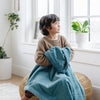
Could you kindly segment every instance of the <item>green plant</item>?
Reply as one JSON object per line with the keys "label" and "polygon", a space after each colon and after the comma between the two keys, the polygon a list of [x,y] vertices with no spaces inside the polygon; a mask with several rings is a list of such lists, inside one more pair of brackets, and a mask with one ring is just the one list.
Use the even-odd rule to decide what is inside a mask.
{"label": "green plant", "polygon": [[2,47],[0,47],[0,58],[6,58],[7,56],[7,55]]}
{"label": "green plant", "polygon": [[10,26],[8,30],[4,39],[3,44],[4,45],[0,46],[0,58],[7,58],[7,55],[3,48],[4,48],[5,43],[9,32],[10,30],[14,31],[13,30],[18,28],[18,26],[17,22],[20,21],[19,15],[15,13],[7,13],[9,14],[4,15],[8,17],[8,21],[10,22]]}
{"label": "green plant", "polygon": [[72,29],[77,33],[88,33],[89,31],[89,23],[86,19],[83,23],[77,22],[79,21],[73,22],[72,23]]}

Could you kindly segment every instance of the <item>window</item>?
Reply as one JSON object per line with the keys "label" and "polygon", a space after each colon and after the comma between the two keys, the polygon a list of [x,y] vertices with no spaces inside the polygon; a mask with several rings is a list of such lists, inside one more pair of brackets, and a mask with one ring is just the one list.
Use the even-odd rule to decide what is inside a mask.
{"label": "window", "polygon": [[[96,43],[94,44],[98,44],[100,43],[100,26],[99,28],[100,24],[100,4],[99,6],[100,2],[99,0],[72,0],[71,5],[71,16],[72,14],[71,18],[73,22],[74,21],[77,20],[81,22],[85,20],[88,20],[89,22],[90,27],[89,36],[89,42]],[[74,33],[72,32],[72,36],[71,40],[75,40],[73,39],[74,35],[73,35]],[[98,48],[100,48],[100,45],[98,45],[97,49]]]}
{"label": "window", "polygon": [[36,10],[35,8],[36,12],[34,13],[36,16],[34,20],[35,23],[33,24],[35,24],[34,29],[35,30],[34,33],[33,39],[41,38],[43,36],[40,34],[39,27],[39,21],[42,16],[52,13],[54,13],[54,0],[36,0]]}
{"label": "window", "polygon": [[26,20],[25,25],[25,41],[28,42],[32,42],[34,38],[35,39],[36,39],[42,36],[39,36],[42,34],[38,34],[39,32],[39,19],[44,15],[51,14],[49,13],[54,13],[54,0],[25,0],[25,22]]}
{"label": "window", "polygon": [[36,11],[36,18],[38,18],[38,19],[45,15],[52,13],[54,13],[54,0],[36,0],[36,6],[37,4]]}

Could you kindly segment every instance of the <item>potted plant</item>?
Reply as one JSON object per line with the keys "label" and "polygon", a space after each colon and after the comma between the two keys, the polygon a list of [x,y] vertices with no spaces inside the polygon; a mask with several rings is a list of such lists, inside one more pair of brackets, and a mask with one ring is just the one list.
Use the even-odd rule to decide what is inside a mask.
{"label": "potted plant", "polygon": [[12,62],[12,58],[7,56],[6,52],[4,50],[5,43],[8,35],[11,29],[13,32],[13,30],[18,28],[18,21],[20,21],[19,15],[15,13],[9,13],[5,15],[8,17],[8,21],[10,22],[10,25],[5,37],[3,43],[1,47],[0,45],[0,80],[9,79],[11,78],[11,70]]}
{"label": "potted plant", "polygon": [[88,46],[88,38],[89,34],[88,36],[89,30],[89,23],[86,19],[83,23],[77,22],[79,21],[73,22],[72,23],[72,28],[76,33],[76,41],[78,48],[87,48]]}

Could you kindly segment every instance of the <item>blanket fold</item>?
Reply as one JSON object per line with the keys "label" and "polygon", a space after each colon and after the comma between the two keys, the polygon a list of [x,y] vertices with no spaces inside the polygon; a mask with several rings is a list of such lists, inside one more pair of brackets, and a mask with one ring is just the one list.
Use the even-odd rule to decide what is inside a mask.
{"label": "blanket fold", "polygon": [[70,63],[71,52],[70,48],[66,47],[62,48],[56,47],[52,47],[51,49],[46,51],[44,54],[48,59],[52,65],[44,67],[37,65],[35,67],[32,71],[29,77],[25,86],[24,90],[27,90],[31,92],[35,95],[41,100],[85,100],[85,94],[83,89],[81,85],[75,75],[71,68]]}

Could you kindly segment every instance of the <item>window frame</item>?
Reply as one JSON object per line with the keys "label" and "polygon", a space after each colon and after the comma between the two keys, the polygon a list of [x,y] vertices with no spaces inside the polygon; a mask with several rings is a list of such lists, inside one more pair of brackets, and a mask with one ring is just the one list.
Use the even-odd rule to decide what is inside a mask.
{"label": "window frame", "polygon": [[[72,22],[72,19],[75,19],[75,18],[87,18],[89,22],[89,26],[90,26],[90,18],[98,18],[99,17],[100,18],[100,15],[96,15],[94,16],[92,15],[92,16],[90,15],[90,0],[87,1],[88,4],[87,5],[88,7],[87,7],[87,16],[74,16],[74,12],[73,12],[74,10],[73,10],[74,9],[74,0],[70,0],[70,2],[68,2],[70,6],[69,10],[68,10],[69,13],[71,11],[71,14],[69,15],[70,16],[70,19],[69,20],[70,22],[69,23],[71,23]],[[90,29],[89,29],[89,43],[90,43],[90,47],[93,47],[94,49],[100,49],[100,42],[92,42],[90,36],[92,35],[90,34]],[[69,30],[70,33],[71,33],[70,36],[71,36],[72,33],[71,33],[71,24],[70,24],[70,28],[67,29]],[[73,44],[73,42],[76,42],[71,40],[71,37],[70,38],[71,43]],[[94,46],[94,45],[96,45]],[[69,0],[68,0],[69,1]],[[90,27],[91,28],[91,27]],[[75,44],[75,43],[74,43]]]}
{"label": "window frame", "polygon": [[[33,31],[33,41],[36,40],[37,38],[34,38],[34,34],[37,34],[35,33],[36,30],[35,28],[37,27],[35,26],[37,22],[39,22],[40,19],[41,17],[38,17],[38,0],[34,0],[33,5],[34,8],[33,8],[34,10],[33,10],[33,15],[34,17],[33,17],[33,29],[34,31]],[[49,0],[47,1],[47,5],[48,5],[48,10],[47,10],[47,14],[50,14],[50,7],[51,7],[49,3],[54,1],[53,0]],[[34,16],[35,15],[35,16]]]}

